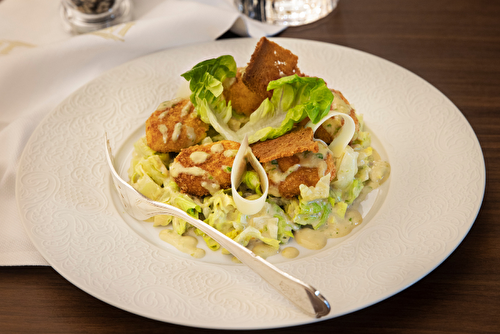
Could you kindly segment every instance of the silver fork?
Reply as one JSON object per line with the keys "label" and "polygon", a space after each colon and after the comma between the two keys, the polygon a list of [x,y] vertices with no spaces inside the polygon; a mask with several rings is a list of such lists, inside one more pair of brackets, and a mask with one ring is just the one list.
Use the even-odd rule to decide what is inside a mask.
{"label": "silver fork", "polygon": [[114,167],[113,161],[113,157],[107,134],[105,134],[106,155],[113,181],[126,212],[135,219],[144,220],[157,215],[171,215],[182,219],[204,232],[259,275],[306,314],[318,318],[325,316],[330,312],[330,306],[327,300],[318,290],[296,278],[282,271],[262,258],[209,225],[200,220],[195,219],[180,209],[170,205],[154,201],[144,196],[136,190],[119,176]]}

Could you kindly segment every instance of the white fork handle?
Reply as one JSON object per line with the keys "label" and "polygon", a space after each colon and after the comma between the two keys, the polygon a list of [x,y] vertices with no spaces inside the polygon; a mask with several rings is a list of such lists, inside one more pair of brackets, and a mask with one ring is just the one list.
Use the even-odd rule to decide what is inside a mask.
{"label": "white fork handle", "polygon": [[[283,295],[295,304],[299,308],[308,315],[319,318],[328,314],[330,310],[330,306],[327,300],[321,294],[318,290],[296,278],[282,271],[270,263],[209,225],[200,220],[193,218],[180,209],[166,204],[149,200],[145,198],[150,206],[154,207],[158,210],[158,214],[165,214],[179,217],[204,232],[239,259],[243,263],[249,267],[257,273]],[[143,201],[142,205],[146,204]]]}

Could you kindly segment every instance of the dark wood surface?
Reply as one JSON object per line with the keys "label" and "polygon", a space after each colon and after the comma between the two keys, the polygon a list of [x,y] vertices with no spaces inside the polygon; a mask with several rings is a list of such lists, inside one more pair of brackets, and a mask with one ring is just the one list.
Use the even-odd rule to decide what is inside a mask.
{"label": "dark wood surface", "polygon": [[[310,325],[271,330],[270,333],[307,333],[311,332],[356,333],[500,333],[500,211],[500,36],[500,0],[340,0],[339,7],[325,19],[306,26],[287,29],[278,36],[315,40],[343,45],[379,56],[408,69],[428,81],[451,99],[463,113],[476,133],[484,153],[487,173],[487,181],[483,204],[476,221],[468,235],[452,255],[440,266],[420,281],[393,297],[354,313]],[[0,333],[13,333],[143,332],[158,333],[207,333],[216,331],[191,328],[150,320],[113,307],[85,293],[74,286],[49,267],[0,267]],[[229,33],[222,38],[236,37]]]}

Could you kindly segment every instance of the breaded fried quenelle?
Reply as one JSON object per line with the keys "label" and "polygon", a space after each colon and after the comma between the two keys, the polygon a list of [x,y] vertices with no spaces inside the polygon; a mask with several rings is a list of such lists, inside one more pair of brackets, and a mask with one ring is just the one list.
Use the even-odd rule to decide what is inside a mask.
{"label": "breaded fried quenelle", "polygon": [[231,83],[223,92],[224,97],[227,101],[231,101],[232,107],[236,112],[250,116],[260,105],[264,99],[263,97],[253,92],[243,83],[242,78],[242,74],[246,68],[238,68],[236,77],[234,79]]}
{"label": "breaded fried quenelle", "polygon": [[336,170],[333,155],[325,144],[313,139],[313,130],[309,127],[296,129],[278,138],[257,143],[252,145],[252,150],[255,155],[263,165],[269,178],[270,184],[270,193],[275,196],[280,197],[291,198],[300,194],[300,185],[315,186],[321,177],[330,174],[330,180],[334,179],[336,175]]}
{"label": "breaded fried quenelle", "polygon": [[206,136],[209,126],[198,117],[193,105],[189,99],[176,99],[164,102],[160,104],[146,122],[146,137],[148,146],[152,149],[158,152],[179,152],[183,149],[201,142]]}
{"label": "breaded fried quenelle", "polygon": [[277,187],[278,193],[272,193],[278,195],[285,198],[291,198],[300,194],[300,185],[305,185],[309,187],[316,185],[323,176],[330,174],[330,181],[334,180],[336,176],[336,170],[333,155],[324,144],[320,143],[321,153],[316,153],[308,151],[296,154],[292,156],[278,159],[277,163],[279,170],[274,173],[269,172],[270,184],[270,188]]}
{"label": "breaded fried quenelle", "polygon": [[234,160],[240,145],[236,142],[224,140],[218,142],[194,146],[184,149],[180,153],[175,159],[170,169],[170,173],[180,188],[181,192],[197,196],[205,196],[215,192],[220,189],[227,189],[231,187],[231,171]]}

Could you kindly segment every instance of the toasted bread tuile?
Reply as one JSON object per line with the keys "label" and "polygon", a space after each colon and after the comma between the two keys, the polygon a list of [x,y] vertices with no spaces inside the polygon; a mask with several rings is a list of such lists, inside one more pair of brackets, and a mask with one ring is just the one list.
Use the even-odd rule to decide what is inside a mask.
{"label": "toasted bread tuile", "polygon": [[254,52],[242,77],[244,84],[254,93],[264,98],[272,96],[272,92],[267,92],[267,87],[269,82],[285,76],[289,76],[295,74],[302,75],[297,65],[298,57],[290,51],[271,41],[264,37],[262,37],[257,44]]}
{"label": "toasted bread tuile", "polygon": [[309,128],[300,128],[286,134],[278,138],[255,143],[251,145],[252,153],[258,158],[261,163],[267,162],[281,158],[293,156],[294,154],[306,151],[318,152],[319,148],[318,143],[313,140],[313,129]]}

